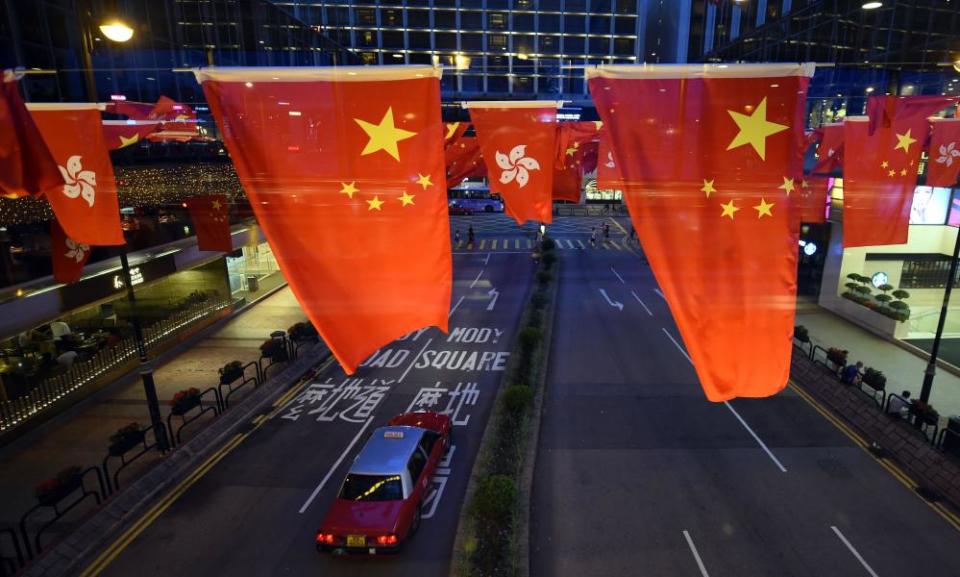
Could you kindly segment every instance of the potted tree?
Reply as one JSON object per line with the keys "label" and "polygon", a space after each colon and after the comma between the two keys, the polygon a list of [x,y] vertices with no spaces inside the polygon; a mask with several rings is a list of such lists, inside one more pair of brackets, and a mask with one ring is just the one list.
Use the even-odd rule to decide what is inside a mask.
{"label": "potted tree", "polygon": [[862,379],[862,382],[866,384],[876,391],[882,392],[885,391],[886,377],[882,372],[871,367],[867,367],[864,372]]}
{"label": "potted tree", "polygon": [[60,471],[57,475],[38,484],[35,489],[35,496],[40,504],[49,506],[58,502],[76,489],[81,485],[81,468],[78,466],[71,466]]}
{"label": "potted tree", "polygon": [[243,376],[242,362],[238,360],[234,360],[223,366],[219,371],[220,378],[219,379],[220,384],[227,384],[232,382]]}
{"label": "potted tree", "polygon": [[117,430],[110,438],[110,444],[107,450],[111,456],[119,456],[125,453],[137,445],[142,443],[145,437],[145,432],[139,423],[133,422]]}
{"label": "potted tree", "polygon": [[794,333],[794,338],[798,341],[802,343],[806,343],[810,342],[808,330],[805,326],[799,325],[795,326]]}
{"label": "potted tree", "polygon": [[171,413],[175,415],[181,416],[200,404],[200,398],[201,392],[197,389],[192,387],[187,389],[177,392],[169,403],[171,407]]}
{"label": "potted tree", "polygon": [[291,326],[287,331],[290,339],[296,342],[317,341],[319,337],[318,332],[311,322],[298,322]]}
{"label": "potted tree", "polygon": [[927,403],[918,399],[911,402],[909,411],[915,418],[915,422],[918,424],[935,425],[939,422],[939,413],[928,403]]}
{"label": "potted tree", "polygon": [[848,351],[842,349],[831,347],[827,352],[827,360],[835,366],[836,370],[841,370],[847,363]]}
{"label": "potted tree", "polygon": [[262,357],[270,359],[274,361],[284,361],[287,357],[287,351],[285,339],[271,338],[263,342],[260,347]]}

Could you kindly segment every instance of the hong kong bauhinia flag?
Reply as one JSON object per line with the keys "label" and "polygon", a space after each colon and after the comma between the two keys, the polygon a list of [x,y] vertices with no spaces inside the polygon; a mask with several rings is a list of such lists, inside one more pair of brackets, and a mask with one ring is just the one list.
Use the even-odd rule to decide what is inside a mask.
{"label": "hong kong bauhinia flag", "polygon": [[822,125],[818,130],[820,134],[820,141],[817,148],[817,159],[812,172],[819,173],[829,173],[841,167],[842,163],[844,148],[844,132],[842,123]]}
{"label": "hong kong bauhinia flag", "polygon": [[62,187],[63,183],[57,164],[24,104],[18,88],[18,76],[10,71],[3,71],[2,83],[0,83],[0,196],[11,198],[34,196]]}
{"label": "hong kong bauhinia flag", "polygon": [[220,194],[194,197],[187,199],[187,205],[195,228],[199,250],[229,252],[233,250],[229,219],[228,203],[225,195]]}
{"label": "hong kong bauhinia flag", "polygon": [[517,101],[513,102],[471,102],[467,104],[487,168],[491,192],[500,194],[505,204],[505,212],[521,224],[529,220],[552,223],[552,201],[553,167],[556,150],[556,103],[541,101]]}
{"label": "hong kong bauhinia flag", "polygon": [[633,224],[682,336],[708,400],[721,401],[737,397],[768,397],[785,387],[789,375],[795,305],[799,225],[792,195],[796,195],[802,163],[805,94],[814,66],[800,65],[611,66],[588,70],[589,86],[605,128],[609,129],[614,159],[625,182],[625,195]]}
{"label": "hong kong bauhinia flag", "polygon": [[440,114],[440,71],[428,66],[373,67],[200,69],[196,73],[256,216],[297,299],[347,373],[377,349],[414,329],[435,325],[446,331],[451,289],[451,254],[443,156],[444,128]]}
{"label": "hong kong bauhinia flag", "polygon": [[[957,99],[945,97],[883,97],[870,97],[867,108],[875,113],[876,118],[848,117],[844,123],[845,153],[844,157],[843,246],[848,247],[903,244],[908,240],[909,220],[914,190],[917,182],[919,161],[929,127],[928,117]],[[870,134],[871,125],[876,129]]]}
{"label": "hong kong bauhinia flag", "polygon": [[960,119],[953,118],[951,119],[932,119],[932,133],[927,166],[926,184],[930,186],[945,187],[952,187],[957,184],[960,173]]}
{"label": "hong kong bauhinia flag", "polygon": [[77,242],[93,246],[118,245],[125,243],[120,224],[118,197],[111,160],[104,140],[98,104],[66,103],[62,104],[29,104],[28,108],[59,168],[64,184],[46,193],[46,197],[66,234]]}
{"label": "hong kong bauhinia flag", "polygon": [[91,249],[89,245],[78,242],[67,236],[56,220],[50,220],[50,226],[52,267],[54,280],[59,283],[70,284],[76,282],[80,279],[83,268],[89,258]]}

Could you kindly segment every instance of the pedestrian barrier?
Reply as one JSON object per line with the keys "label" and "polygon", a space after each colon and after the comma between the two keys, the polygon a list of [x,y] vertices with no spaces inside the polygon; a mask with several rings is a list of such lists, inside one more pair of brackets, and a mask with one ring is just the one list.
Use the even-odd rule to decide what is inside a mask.
{"label": "pedestrian barrier", "polygon": [[[21,518],[19,523],[21,539],[25,548],[27,559],[32,559],[43,550],[40,541],[42,534],[73,509],[90,497],[94,498],[98,507],[106,496],[107,491],[102,471],[97,467],[88,467],[79,473],[78,483],[67,492],[61,495],[54,501],[47,503],[39,503],[26,512]],[[54,513],[53,518],[45,522],[34,534],[31,541],[27,522],[31,516],[42,509],[52,509]],[[91,491],[86,484],[86,477],[92,472],[96,477],[99,486]],[[81,496],[65,507],[61,509],[60,504],[79,490]]]}
{"label": "pedestrian barrier", "polygon": [[[804,356],[812,360],[813,348],[814,348],[813,344],[809,341],[800,341],[794,337],[793,342],[793,346],[800,350],[804,352]],[[806,347],[803,346],[806,345]]]}
{"label": "pedestrian barrier", "polygon": [[[260,364],[256,361],[251,361],[242,367],[243,372],[242,379],[237,379],[229,383],[220,383],[218,387],[222,401],[222,407],[224,411],[229,407],[229,402],[230,396],[247,385],[252,384],[254,388],[258,387],[262,382],[260,371]],[[250,377],[246,377],[246,369],[249,367],[254,367],[254,375]],[[225,395],[223,391],[224,387],[228,388]]]}
{"label": "pedestrian barrier", "polygon": [[[118,455],[114,455],[109,452],[104,458],[101,465],[106,485],[106,491],[105,495],[109,495],[119,490],[119,476],[121,471],[152,450],[157,449],[162,454],[167,451],[160,450],[161,445],[160,438],[167,436],[166,428],[161,422],[156,425],[144,429],[144,436],[141,442]],[[114,471],[111,484],[110,468],[109,465],[112,458],[120,459],[120,466]],[[149,432],[153,433],[154,442],[148,443],[147,436]],[[138,447],[140,449],[137,453],[130,457],[126,457],[133,449]]]}
{"label": "pedestrian barrier", "polygon": [[[185,427],[201,418],[203,414],[213,410],[215,417],[221,415],[223,408],[223,401],[221,397],[220,392],[217,388],[211,387],[202,392],[199,396],[199,401],[197,405],[182,415],[177,415],[172,412],[168,415],[166,430],[171,432],[172,438],[172,446],[175,447],[181,443],[181,435],[182,431]],[[179,417],[182,422],[174,431],[171,421],[173,417]],[[204,404],[204,397],[212,392],[214,398],[213,404]],[[188,418],[188,414],[193,413],[193,408],[200,408],[199,412]]]}
{"label": "pedestrian barrier", "polygon": [[[10,528],[0,529],[0,577],[11,577],[24,565],[25,561],[23,550],[16,532]],[[4,554],[5,549],[4,542],[10,542],[13,556],[11,557]]]}

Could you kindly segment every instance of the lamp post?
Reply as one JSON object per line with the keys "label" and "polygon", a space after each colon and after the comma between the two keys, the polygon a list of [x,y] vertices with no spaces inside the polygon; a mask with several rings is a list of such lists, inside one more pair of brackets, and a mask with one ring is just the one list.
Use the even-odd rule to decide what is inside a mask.
{"label": "lamp post", "polygon": [[936,365],[948,310],[949,301],[956,278],[958,266],[958,256],[960,256],[960,229],[957,229],[957,235],[948,273],[948,277],[943,299],[937,328],[928,364],[925,371],[920,396],[921,401],[928,403],[936,370]]}

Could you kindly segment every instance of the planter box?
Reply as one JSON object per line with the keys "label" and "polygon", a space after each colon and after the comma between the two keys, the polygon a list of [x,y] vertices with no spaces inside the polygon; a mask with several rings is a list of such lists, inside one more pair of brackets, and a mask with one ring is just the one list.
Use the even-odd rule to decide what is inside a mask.
{"label": "planter box", "polygon": [[55,490],[44,493],[37,496],[38,502],[42,505],[50,506],[57,503],[80,487],[81,483],[81,477],[78,475],[67,483],[61,485]]}
{"label": "planter box", "polygon": [[108,449],[109,454],[112,456],[120,456],[137,446],[143,443],[145,436],[145,431],[141,431],[137,434],[131,434],[126,436],[119,441],[111,444]]}
{"label": "planter box", "polygon": [[832,310],[841,316],[869,331],[884,338],[901,340],[909,337],[909,326],[907,322],[901,322],[886,316],[864,306],[843,297],[837,297],[832,304]]}
{"label": "planter box", "polygon": [[181,416],[188,412],[195,407],[199,406],[200,402],[200,396],[199,396],[189,398],[177,405],[171,408],[171,413],[178,416]]}
{"label": "planter box", "polygon": [[233,382],[242,377],[244,373],[241,369],[240,371],[222,374],[220,375],[220,379],[219,381],[221,385],[225,385]]}

